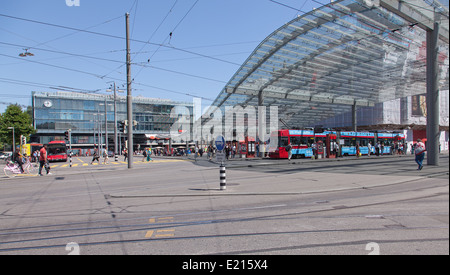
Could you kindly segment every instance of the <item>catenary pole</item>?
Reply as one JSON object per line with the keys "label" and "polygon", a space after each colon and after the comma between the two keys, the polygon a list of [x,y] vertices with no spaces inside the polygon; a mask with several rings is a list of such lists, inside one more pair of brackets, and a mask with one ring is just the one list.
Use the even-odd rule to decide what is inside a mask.
{"label": "catenary pole", "polygon": [[133,123],[132,125],[133,120],[132,99],[131,76],[131,72],[130,49],[129,16],[129,13],[126,13],[126,33],[127,65],[127,109],[128,131],[128,167],[129,169],[133,168],[133,154],[134,150],[133,137]]}
{"label": "catenary pole", "polygon": [[427,165],[439,166],[439,137],[440,133],[439,124],[439,116],[440,112],[439,99],[439,75],[438,58],[439,48],[438,43],[439,39],[440,17],[440,13],[435,11],[435,21],[433,30],[427,30],[427,152]]}

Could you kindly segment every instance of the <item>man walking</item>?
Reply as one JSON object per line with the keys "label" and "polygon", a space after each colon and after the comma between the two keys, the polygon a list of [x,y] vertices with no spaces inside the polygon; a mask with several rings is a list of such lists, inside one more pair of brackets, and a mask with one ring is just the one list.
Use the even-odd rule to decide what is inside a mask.
{"label": "man walking", "polygon": [[418,169],[416,170],[422,170],[423,166],[423,162],[425,155],[426,148],[424,143],[423,143],[421,139],[418,139],[416,144],[415,147],[415,160],[418,165]]}
{"label": "man walking", "polygon": [[41,148],[40,153],[39,160],[40,164],[39,169],[39,176],[43,176],[42,173],[42,169],[45,165],[45,168],[48,176],[49,173],[51,176],[50,169],[48,162],[47,153],[47,144],[43,144],[45,145]]}
{"label": "man walking", "polygon": [[99,153],[98,155],[98,150],[96,149],[94,149],[93,158],[91,162],[91,166],[94,162],[95,161],[99,162],[97,163],[100,164],[99,157],[100,159]]}

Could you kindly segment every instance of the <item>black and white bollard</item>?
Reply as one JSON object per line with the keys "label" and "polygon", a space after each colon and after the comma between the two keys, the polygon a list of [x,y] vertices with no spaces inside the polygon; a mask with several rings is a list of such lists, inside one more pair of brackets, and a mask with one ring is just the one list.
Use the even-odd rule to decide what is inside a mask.
{"label": "black and white bollard", "polygon": [[118,160],[118,156],[119,155],[115,154],[115,162],[119,161]]}
{"label": "black and white bollard", "polygon": [[72,151],[69,155],[70,168],[71,166],[72,168]]}
{"label": "black and white bollard", "polygon": [[220,167],[220,190],[226,190],[226,167],[222,164]]}

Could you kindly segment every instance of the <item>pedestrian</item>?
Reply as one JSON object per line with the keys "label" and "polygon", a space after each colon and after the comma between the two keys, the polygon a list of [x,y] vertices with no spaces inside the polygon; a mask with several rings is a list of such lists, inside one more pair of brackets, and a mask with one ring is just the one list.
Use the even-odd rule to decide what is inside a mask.
{"label": "pedestrian", "polygon": [[292,157],[292,147],[289,143],[286,147],[286,151],[288,152],[288,160],[290,161]]}
{"label": "pedestrian", "polygon": [[32,162],[38,162],[37,157],[37,150],[33,152],[32,157]]}
{"label": "pedestrian", "polygon": [[92,165],[94,161],[97,161],[99,165],[99,162],[100,164],[98,152],[96,148],[94,151],[93,158],[91,162]]}
{"label": "pedestrian", "polygon": [[50,167],[48,162],[47,153],[47,144],[45,144],[40,150],[39,163],[40,161],[39,170],[39,176],[43,176],[42,173],[42,168],[45,167],[48,176],[49,174],[51,175],[50,171]]}
{"label": "pedestrian", "polygon": [[228,160],[229,158],[230,153],[230,149],[228,145],[228,143],[225,148],[226,159]]}
{"label": "pedestrian", "polygon": [[368,143],[368,155],[370,158],[372,151],[372,146],[370,140]]}
{"label": "pedestrian", "polygon": [[144,152],[142,153],[143,155],[142,162],[144,162],[147,158],[147,150],[146,149],[142,151]]}
{"label": "pedestrian", "polygon": [[422,170],[423,166],[423,162],[425,155],[426,148],[424,143],[423,143],[421,139],[418,139],[416,144],[415,147],[415,160],[418,165],[418,169],[416,170]]}
{"label": "pedestrian", "polygon": [[313,142],[312,145],[313,156],[316,160],[317,156],[317,146],[316,142]]}
{"label": "pedestrian", "polygon": [[107,150],[105,150],[104,153],[104,162],[102,163],[107,164],[109,163],[109,158]]}
{"label": "pedestrian", "polygon": [[150,148],[149,147],[146,153],[147,158],[147,162],[152,161],[154,160],[151,158],[152,153],[152,149]]}
{"label": "pedestrian", "polygon": [[384,142],[381,142],[380,151],[380,155],[383,156],[384,154]]}
{"label": "pedestrian", "polygon": [[126,148],[124,151],[124,163],[126,161],[128,156],[128,152]]}
{"label": "pedestrian", "polygon": [[403,143],[399,142],[398,145],[398,155],[402,155],[403,153]]}
{"label": "pedestrian", "polygon": [[212,159],[212,153],[213,149],[211,145],[209,145],[207,151],[207,156],[209,161],[213,160]]}
{"label": "pedestrian", "polygon": [[357,142],[356,145],[356,155],[358,159],[361,155],[359,142]]}

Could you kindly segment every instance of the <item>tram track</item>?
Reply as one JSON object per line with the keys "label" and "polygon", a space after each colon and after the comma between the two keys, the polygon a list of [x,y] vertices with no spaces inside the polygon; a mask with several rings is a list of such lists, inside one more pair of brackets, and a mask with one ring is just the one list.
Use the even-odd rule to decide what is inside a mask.
{"label": "tram track", "polygon": [[[287,230],[232,234],[221,234],[217,232],[210,234],[191,234],[159,239],[137,238],[130,238],[127,234],[159,229],[176,228],[179,232],[187,228],[191,231],[200,226],[211,225],[220,225],[239,224],[244,228],[246,223],[292,218],[308,220],[312,219],[353,218],[365,218],[365,215],[342,215],[343,211],[359,209],[368,209],[377,206],[410,202],[427,199],[446,199],[449,193],[445,191],[446,186],[442,186],[440,191],[434,185],[432,189],[424,187],[409,190],[410,197],[401,199],[385,199],[362,204],[352,204],[347,201],[342,208],[342,201],[356,199],[354,195],[350,192],[335,202],[331,200],[319,200],[295,205],[292,201],[273,205],[264,205],[241,207],[219,210],[207,210],[191,212],[168,213],[176,218],[176,222],[165,223],[150,226],[144,222],[134,223],[134,221],[144,221],[150,217],[141,215],[134,217],[98,220],[92,220],[84,222],[28,227],[0,229],[0,253],[10,253],[34,250],[45,252],[46,250],[65,247],[66,243],[59,243],[60,240],[76,239],[89,237],[90,239],[101,236],[122,234],[121,240],[115,240],[80,242],[80,247],[118,244],[125,245],[133,243],[190,241],[202,239],[225,238],[239,238],[284,235],[345,233],[358,232],[413,230],[440,229],[448,229],[448,226],[442,226],[394,228],[324,228],[313,230]],[[237,253],[260,253],[269,252],[271,248],[266,249],[240,250]],[[448,216],[448,213],[423,213],[422,216]],[[219,215],[231,217],[208,219],[203,217],[208,216],[215,217]],[[445,238],[429,238],[428,241],[445,241]],[[295,249],[308,248],[313,248],[314,244],[309,246],[296,246]],[[36,242],[52,242],[46,245],[32,245]],[[272,251],[282,251],[288,247],[280,247]],[[411,239],[410,242],[421,241],[427,241],[424,239]],[[395,216],[405,216],[412,215],[399,213]],[[127,212],[126,216],[136,214]],[[325,217],[321,215],[331,213]],[[29,238],[22,238],[25,234]],[[428,194],[419,195],[424,192]]]}

